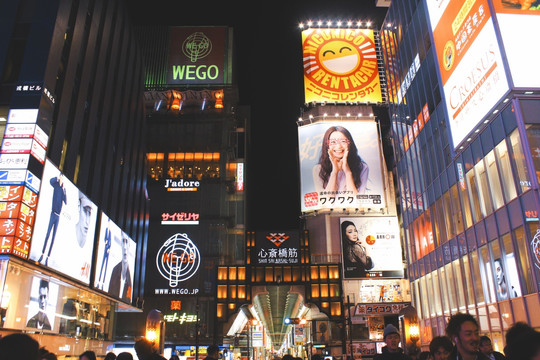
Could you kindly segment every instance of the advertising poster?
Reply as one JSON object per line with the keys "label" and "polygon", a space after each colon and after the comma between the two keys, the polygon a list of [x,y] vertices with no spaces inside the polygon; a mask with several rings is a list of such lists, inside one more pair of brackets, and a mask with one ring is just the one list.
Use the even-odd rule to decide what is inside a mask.
{"label": "advertising poster", "polygon": [[346,102],[375,103],[382,101],[381,89],[377,61],[373,30],[365,29],[345,29],[341,28],[325,29],[318,28],[303,30],[302,38],[305,96],[305,102],[331,102],[342,103]]}
{"label": "advertising poster", "polygon": [[474,0],[470,1],[454,0],[427,0],[428,8],[443,86],[450,127],[454,148],[457,148],[503,96],[508,92],[509,88],[496,35],[487,0]]}
{"label": "advertising poster", "polygon": [[37,277],[33,277],[31,288],[31,293],[28,305],[28,310],[26,323],[26,327],[41,330],[52,330],[54,329],[56,309],[59,286],[45,279]]}
{"label": "advertising poster", "polygon": [[258,231],[255,236],[255,247],[253,263],[258,264],[300,264],[300,243],[298,231]]}
{"label": "advertising poster", "polygon": [[540,3],[537,1],[527,1],[493,0],[494,5],[507,60],[509,65],[514,87],[540,88],[540,68],[537,66],[540,59],[540,46],[531,46],[531,41],[536,35],[540,33]]}
{"label": "advertising poster", "polygon": [[373,121],[358,121],[342,122],[326,121],[302,126],[298,128],[301,184],[301,210],[305,212],[322,209],[365,208],[385,208],[384,187],[381,164],[382,159],[377,124]]}
{"label": "advertising poster", "polygon": [[95,270],[94,287],[126,302],[130,303],[132,299],[133,287],[133,279],[135,263],[136,243],[126,234],[105,214],[101,212],[99,240],[97,260]]}
{"label": "advertising poster", "polygon": [[[400,232],[397,217],[362,217],[348,217],[340,218],[340,222],[344,278],[360,278],[403,277],[403,268],[401,252]],[[385,295],[383,291],[383,302]]]}
{"label": "advertising poster", "polygon": [[30,251],[30,259],[89,285],[90,270],[94,245],[94,239],[97,217],[97,206],[92,202],[47,159],[45,165],[39,195],[35,222]]}
{"label": "advertising poster", "polygon": [[168,65],[167,70],[167,84],[189,85],[200,84],[225,84],[226,58],[226,43],[227,27],[169,27],[169,33],[170,36]]}

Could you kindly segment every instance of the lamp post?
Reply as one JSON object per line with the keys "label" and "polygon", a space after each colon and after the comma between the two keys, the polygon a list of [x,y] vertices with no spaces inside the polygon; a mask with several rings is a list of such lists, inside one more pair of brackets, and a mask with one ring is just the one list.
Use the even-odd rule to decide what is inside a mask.
{"label": "lamp post", "polygon": [[403,338],[406,352],[410,355],[418,353],[418,349],[416,345],[420,338],[419,322],[416,310],[413,306],[409,305],[404,308],[400,311],[400,320],[402,327],[403,325],[402,331],[404,331]]}
{"label": "lamp post", "polygon": [[153,343],[153,346],[157,348],[159,353],[162,354],[164,347],[165,325],[162,314],[158,309],[153,309],[148,312],[146,323],[146,339]]}

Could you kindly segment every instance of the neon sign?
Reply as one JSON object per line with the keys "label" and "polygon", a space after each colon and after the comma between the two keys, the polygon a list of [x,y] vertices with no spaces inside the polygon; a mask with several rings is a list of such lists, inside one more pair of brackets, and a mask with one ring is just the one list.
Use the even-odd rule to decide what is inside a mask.
{"label": "neon sign", "polygon": [[199,221],[200,213],[184,212],[177,212],[175,213],[162,213],[162,218],[161,225],[198,225]]}
{"label": "neon sign", "polygon": [[156,258],[156,265],[159,272],[162,277],[169,281],[170,287],[176,287],[179,283],[187,280],[193,276],[199,269],[201,259],[199,251],[195,244],[190,240],[187,234],[177,233],[169,238],[158,251]]}

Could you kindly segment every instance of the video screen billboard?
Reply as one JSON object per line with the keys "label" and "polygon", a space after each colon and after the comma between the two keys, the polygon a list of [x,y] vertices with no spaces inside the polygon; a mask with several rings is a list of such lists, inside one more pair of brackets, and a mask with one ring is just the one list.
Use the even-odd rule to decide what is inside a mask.
{"label": "video screen billboard", "polygon": [[487,0],[464,1],[458,0],[428,0],[427,3],[438,60],[445,98],[445,102],[449,117],[448,120],[454,148],[458,147],[496,104],[509,90],[509,86]]}
{"label": "video screen billboard", "polygon": [[95,268],[94,287],[107,293],[127,303],[131,303],[133,291],[133,282],[135,262],[135,257],[137,244],[125,233],[105,214],[101,212],[97,259]]}
{"label": "video screen billboard", "polygon": [[169,53],[167,71],[167,84],[187,85],[220,84],[225,84],[228,77],[226,64],[227,54],[227,27],[169,27]]}
{"label": "video screen billboard", "polygon": [[396,217],[363,217],[348,217],[340,218],[340,224],[343,264],[343,272],[344,278],[364,278],[403,277],[403,266],[399,225]]}
{"label": "video screen billboard", "polygon": [[342,103],[346,102],[375,103],[382,101],[382,96],[377,62],[377,58],[374,37],[374,31],[369,29],[321,28],[310,28],[302,32],[302,41],[304,72],[305,102],[333,102]]}
{"label": "video screen billboard", "polygon": [[540,59],[540,46],[531,46],[532,39],[528,34],[532,36],[540,33],[540,4],[533,5],[534,1],[523,1],[525,2],[513,1],[493,0],[496,13],[497,20],[505,50],[505,54],[509,65],[514,87],[535,88],[540,88],[540,68],[537,66]]}
{"label": "video screen billboard", "polygon": [[[298,127],[301,185],[301,210],[305,212],[322,209],[365,208],[385,208],[384,187],[382,172],[382,159],[377,124],[373,121],[324,121]],[[346,156],[347,162],[342,161]]]}
{"label": "video screen billboard", "polygon": [[97,217],[97,206],[92,202],[47,159],[45,165],[42,178],[30,251],[30,259],[38,262],[88,285],[90,276],[90,270],[94,245],[94,239]]}

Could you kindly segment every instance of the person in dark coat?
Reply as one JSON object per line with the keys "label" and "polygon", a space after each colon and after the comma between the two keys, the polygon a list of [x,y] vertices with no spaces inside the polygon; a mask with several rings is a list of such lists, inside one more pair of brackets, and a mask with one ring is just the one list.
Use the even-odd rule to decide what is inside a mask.
{"label": "person in dark coat", "polygon": [[20,333],[11,333],[13,334],[6,335],[0,338],[0,360],[38,360],[40,352],[40,345],[35,339],[26,334]]}
{"label": "person in dark coat", "polygon": [[535,330],[527,324],[523,322],[516,322],[508,331],[506,335],[506,345],[504,349],[505,354],[508,360],[540,360],[540,332]]}
{"label": "person in dark coat", "polygon": [[388,324],[385,328],[383,334],[383,338],[386,344],[386,346],[382,348],[382,354],[375,354],[374,360],[412,360],[409,356],[404,353],[403,349],[399,347],[400,340],[400,335],[398,330],[393,324]]}
{"label": "person in dark coat", "polygon": [[506,357],[501,353],[493,350],[491,339],[487,336],[481,336],[480,338],[479,347],[480,351],[487,357],[492,360],[506,360]]}
{"label": "person in dark coat", "polygon": [[449,338],[454,342],[455,346],[451,355],[450,359],[463,360],[489,360],[486,356],[479,351],[479,345],[480,339],[478,331],[479,328],[478,323],[472,315],[467,313],[457,313],[452,315],[447,323],[446,332]]}

